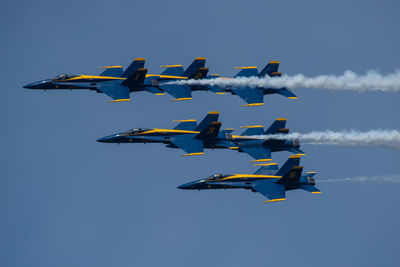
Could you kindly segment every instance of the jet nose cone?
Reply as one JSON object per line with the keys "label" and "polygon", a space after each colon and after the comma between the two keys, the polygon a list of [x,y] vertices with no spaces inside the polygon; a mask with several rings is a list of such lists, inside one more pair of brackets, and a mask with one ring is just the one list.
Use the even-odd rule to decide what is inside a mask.
{"label": "jet nose cone", "polygon": [[103,137],[101,138],[95,141],[99,142],[104,143],[110,142],[110,138],[108,137]]}
{"label": "jet nose cone", "polygon": [[41,80],[41,81],[30,83],[22,87],[29,89],[45,89],[49,86],[48,81],[49,80]]}
{"label": "jet nose cone", "polygon": [[30,83],[24,86],[23,87],[23,88],[30,89],[36,89],[37,87],[37,83]]}
{"label": "jet nose cone", "polygon": [[192,182],[188,183],[186,183],[181,185],[177,187],[178,189],[187,190],[195,188],[193,187],[194,183]]}

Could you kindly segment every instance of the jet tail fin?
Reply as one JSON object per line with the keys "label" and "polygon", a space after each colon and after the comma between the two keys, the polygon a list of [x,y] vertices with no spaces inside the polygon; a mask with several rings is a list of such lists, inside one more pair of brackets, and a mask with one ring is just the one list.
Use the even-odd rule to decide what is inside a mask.
{"label": "jet tail fin", "polygon": [[269,135],[278,134],[284,134],[289,133],[289,129],[285,128],[286,124],[286,118],[277,118],[265,132],[265,134]]}
{"label": "jet tail fin", "polygon": [[271,77],[277,76],[281,76],[281,74],[278,70],[280,62],[278,61],[270,61],[264,68],[261,72],[260,71],[259,77],[263,77],[267,75]]}
{"label": "jet tail fin", "polygon": [[141,68],[144,68],[145,60],[145,58],[136,58],[130,65],[121,75],[121,77],[126,78],[130,76],[136,71]]}
{"label": "jet tail fin", "polygon": [[201,131],[205,128],[208,127],[211,122],[217,122],[219,117],[219,112],[214,111],[210,111],[206,116],[199,124],[195,129],[195,131]]}
{"label": "jet tail fin", "polygon": [[303,167],[301,166],[295,166],[291,168],[290,171],[283,175],[282,178],[279,179],[277,183],[282,184],[298,183],[300,180],[303,169]]}
{"label": "jet tail fin", "polygon": [[194,79],[199,80],[197,79],[202,79],[206,78],[209,70],[209,68],[206,68],[202,67],[204,68],[199,68],[195,74],[193,78]]}
{"label": "jet tail fin", "polygon": [[277,176],[282,176],[282,177],[290,172],[293,167],[299,166],[300,162],[300,156],[298,155],[293,155],[289,157],[289,158],[284,164],[276,173]]}
{"label": "jet tail fin", "polygon": [[217,138],[222,123],[217,121],[214,121],[210,123],[195,137],[198,139],[213,139]]}
{"label": "jet tail fin", "polygon": [[182,76],[184,77],[188,77],[189,79],[193,79],[195,76],[199,68],[204,68],[206,59],[205,57],[197,57],[185,71],[183,72]]}
{"label": "jet tail fin", "polygon": [[145,68],[139,68],[123,81],[121,84],[125,86],[131,87],[135,86],[139,84],[143,84],[144,80],[145,80],[146,76],[148,70]]}

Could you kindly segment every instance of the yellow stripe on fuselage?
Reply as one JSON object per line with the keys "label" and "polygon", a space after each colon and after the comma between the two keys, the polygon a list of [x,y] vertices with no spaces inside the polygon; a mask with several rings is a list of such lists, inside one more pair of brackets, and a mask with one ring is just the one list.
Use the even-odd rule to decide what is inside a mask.
{"label": "yellow stripe on fuselage", "polygon": [[227,180],[236,179],[246,179],[250,178],[255,179],[265,179],[282,178],[282,176],[263,175],[246,174],[236,174],[216,180],[213,181],[217,181]]}
{"label": "yellow stripe on fuselage", "polygon": [[149,75],[146,75],[146,77],[156,77],[163,78],[178,79],[188,79],[188,77],[179,76],[165,75],[147,74]]}
{"label": "yellow stripe on fuselage", "polygon": [[103,76],[87,75],[81,75],[76,77],[75,77],[64,80],[65,81],[71,81],[83,79],[92,79],[107,80],[111,79],[118,80],[125,80],[125,78],[115,77]]}
{"label": "yellow stripe on fuselage", "polygon": [[197,134],[201,132],[197,131],[191,131],[183,130],[165,129],[160,129],[156,128],[154,129],[140,133],[134,134],[131,135],[142,135],[156,133],[166,134],[171,133],[190,133]]}

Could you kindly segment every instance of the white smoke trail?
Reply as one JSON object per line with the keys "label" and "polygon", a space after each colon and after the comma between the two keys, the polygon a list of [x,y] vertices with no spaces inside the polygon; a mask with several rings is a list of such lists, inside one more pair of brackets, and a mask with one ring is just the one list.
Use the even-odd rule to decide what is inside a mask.
{"label": "white smoke trail", "polygon": [[176,84],[201,85],[217,86],[222,88],[231,87],[238,88],[242,87],[261,88],[279,88],[283,87],[292,88],[306,88],[335,90],[347,90],[360,92],[371,91],[394,92],[400,91],[400,70],[397,70],[393,73],[387,75],[383,75],[373,70],[369,71],[363,75],[359,75],[347,69],[342,75],[322,75],[314,77],[308,77],[302,74],[298,74],[293,76],[287,75],[280,77],[240,77],[230,79],[222,78],[195,80],[183,80],[170,82]]}
{"label": "white smoke trail", "polygon": [[247,138],[264,139],[266,140],[271,138],[284,140],[287,139],[298,139],[308,144],[324,144],[328,145],[351,146],[374,147],[384,147],[394,149],[400,149],[400,132],[396,130],[370,130],[365,132],[355,131],[353,130],[336,132],[329,130],[324,131],[315,131],[308,133],[295,133],[285,134],[263,135],[248,136]]}
{"label": "white smoke trail", "polygon": [[343,178],[335,179],[324,179],[318,180],[318,183],[329,182],[329,183],[344,182],[358,183],[361,182],[381,182],[392,183],[396,183],[400,184],[400,175],[382,175],[380,176],[360,176]]}

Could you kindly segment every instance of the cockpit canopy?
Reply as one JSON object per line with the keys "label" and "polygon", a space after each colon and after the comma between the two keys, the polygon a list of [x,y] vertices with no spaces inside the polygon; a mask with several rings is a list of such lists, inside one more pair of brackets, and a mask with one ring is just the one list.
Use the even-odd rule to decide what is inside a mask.
{"label": "cockpit canopy", "polygon": [[136,134],[144,132],[149,130],[150,129],[137,128],[133,128],[125,132],[125,134]]}
{"label": "cockpit canopy", "polygon": [[67,74],[62,74],[58,75],[52,78],[52,80],[62,80],[69,79],[75,77],[77,77],[77,75]]}
{"label": "cockpit canopy", "polygon": [[227,176],[228,175],[220,174],[215,174],[213,175],[212,175],[206,178],[206,180],[215,180],[223,178]]}

